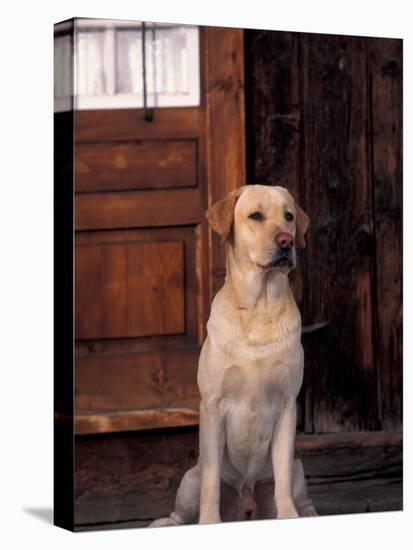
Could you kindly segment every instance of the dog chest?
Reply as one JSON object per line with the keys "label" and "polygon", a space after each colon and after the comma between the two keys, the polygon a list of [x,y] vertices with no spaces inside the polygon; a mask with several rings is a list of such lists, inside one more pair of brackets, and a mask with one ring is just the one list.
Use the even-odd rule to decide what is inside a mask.
{"label": "dog chest", "polygon": [[227,451],[231,462],[242,475],[254,477],[262,468],[267,459],[275,421],[283,400],[283,391],[277,386],[276,378],[271,374],[271,370],[263,366],[259,374],[251,369],[233,365],[224,372],[222,384],[222,397],[220,405],[225,424]]}
{"label": "dog chest", "polygon": [[280,363],[274,365],[258,360],[249,365],[241,366],[234,364],[225,369],[222,379],[222,387],[221,394],[222,398],[232,401],[246,403],[252,412],[266,405],[281,399],[284,392],[284,383],[286,367]]}
{"label": "dog chest", "polygon": [[234,364],[226,368],[222,378],[222,388],[220,404],[221,413],[225,423],[225,434],[228,457],[231,463],[240,473],[245,478],[257,480],[270,459],[270,449],[273,432],[281,410],[285,404],[291,397],[292,387],[296,388],[291,379],[299,379],[294,373],[299,367],[280,361],[266,361],[258,360],[241,366]]}

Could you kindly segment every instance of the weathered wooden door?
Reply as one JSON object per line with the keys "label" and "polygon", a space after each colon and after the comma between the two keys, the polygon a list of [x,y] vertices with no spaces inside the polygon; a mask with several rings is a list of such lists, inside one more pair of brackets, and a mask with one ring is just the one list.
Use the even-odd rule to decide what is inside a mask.
{"label": "weathered wooden door", "polygon": [[252,30],[245,32],[248,183],[266,182],[288,187],[311,218],[306,250],[299,259],[296,277],[296,295],[304,325],[321,325],[325,328],[303,338],[306,357],[304,383],[300,395],[299,430],[320,433],[361,430],[400,430],[402,426],[402,159],[402,40],[389,39]]}
{"label": "weathered wooden door", "polygon": [[198,419],[198,396],[196,374],[199,351],[205,335],[205,324],[212,295],[222,280],[224,269],[222,254],[206,223],[205,212],[209,204],[244,182],[245,175],[242,30],[235,29],[201,28],[200,34],[201,76],[201,101],[199,107],[154,109],[152,121],[145,120],[143,109],[76,111],[75,116],[75,227],[75,326],[76,348],[75,383],[75,432],[81,434],[195,424]]}

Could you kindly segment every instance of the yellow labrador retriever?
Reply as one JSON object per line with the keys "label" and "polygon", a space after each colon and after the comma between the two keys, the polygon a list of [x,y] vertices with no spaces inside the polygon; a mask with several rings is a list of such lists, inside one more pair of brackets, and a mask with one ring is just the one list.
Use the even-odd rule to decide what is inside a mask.
{"label": "yellow labrador retriever", "polygon": [[198,384],[201,396],[200,413],[200,452],[198,463],[184,475],[176,496],[175,509],[169,517],[152,522],[152,526],[173,525],[189,523],[215,523],[224,520],[267,518],[291,518],[302,516],[317,515],[308,495],[301,461],[293,459],[296,427],[296,400],[303,379],[303,350],[301,344],[301,318],[289,286],[288,273],[296,264],[295,246],[305,247],[304,236],[309,224],[308,217],[285,188],[257,185],[240,187],[211,207],[207,214],[210,224],[226,244],[227,270],[225,283],[214,299],[207,327],[208,334],[201,351],[198,373]]}

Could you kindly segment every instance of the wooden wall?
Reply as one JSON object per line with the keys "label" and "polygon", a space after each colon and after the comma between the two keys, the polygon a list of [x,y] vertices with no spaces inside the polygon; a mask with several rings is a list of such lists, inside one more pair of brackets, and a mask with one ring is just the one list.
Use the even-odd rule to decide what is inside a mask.
{"label": "wooden wall", "polygon": [[245,34],[246,112],[247,144],[247,183],[268,183],[288,187],[311,219],[310,230],[294,283],[305,326],[327,321],[327,326],[303,336],[307,360],[304,384],[300,398],[299,428],[307,433],[357,430],[400,429],[402,422],[402,40],[248,30]]}

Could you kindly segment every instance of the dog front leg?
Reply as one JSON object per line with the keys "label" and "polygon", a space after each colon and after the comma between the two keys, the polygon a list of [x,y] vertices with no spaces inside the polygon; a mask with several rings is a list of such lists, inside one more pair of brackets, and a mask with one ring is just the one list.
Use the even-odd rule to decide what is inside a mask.
{"label": "dog front leg", "polygon": [[222,419],[219,411],[217,407],[212,405],[207,406],[201,401],[200,410],[200,459],[201,475],[200,508],[199,523],[217,523],[221,521],[219,512],[220,502],[220,489],[221,467],[224,445],[224,429]]}
{"label": "dog front leg", "polygon": [[277,518],[291,518],[298,517],[292,494],[292,480],[294,449],[296,426],[296,402],[291,403],[287,403],[281,412],[274,431],[271,451],[275,485],[274,492],[274,496],[277,509]]}

